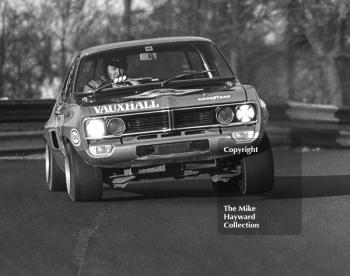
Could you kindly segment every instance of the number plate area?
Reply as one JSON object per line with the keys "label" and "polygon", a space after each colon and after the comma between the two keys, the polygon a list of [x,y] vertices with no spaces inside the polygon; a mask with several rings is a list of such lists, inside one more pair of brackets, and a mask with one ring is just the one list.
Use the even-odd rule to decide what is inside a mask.
{"label": "number plate area", "polygon": [[197,141],[192,141],[172,143],[161,144],[151,145],[139,146],[136,148],[137,156],[142,157],[142,156],[153,155],[166,155],[171,154],[191,152],[200,151],[204,151],[209,149],[209,141],[207,140],[195,140]]}

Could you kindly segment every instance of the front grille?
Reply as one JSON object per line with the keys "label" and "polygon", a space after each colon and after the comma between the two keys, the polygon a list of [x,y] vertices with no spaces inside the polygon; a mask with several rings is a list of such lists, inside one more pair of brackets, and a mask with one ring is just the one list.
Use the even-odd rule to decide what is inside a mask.
{"label": "front grille", "polygon": [[[217,117],[217,106],[205,106],[207,107],[179,109],[163,111],[138,114],[123,115],[111,117],[107,120],[111,121],[115,118],[121,118],[125,124],[125,130],[123,134],[133,134],[163,131],[163,132],[172,131],[169,133],[164,134],[160,137],[178,136],[183,135],[190,135],[190,133],[183,134],[182,131],[193,127],[197,129],[203,127],[203,128],[212,126],[230,124],[226,122],[231,119],[219,123]],[[222,105],[221,108],[235,109],[235,105]],[[240,123],[235,116],[231,114],[233,117],[231,123]],[[112,130],[111,132],[112,126],[108,130],[108,135],[113,135]],[[256,114],[253,120],[256,120]],[[198,134],[197,132],[192,134]]]}
{"label": "front grille", "polygon": [[167,111],[162,113],[152,113],[148,114],[136,115],[126,116],[122,117],[124,121],[126,126],[126,130],[125,133],[133,133],[153,131],[164,130],[169,128],[169,122],[168,115]]}
{"label": "front grille", "polygon": [[209,108],[185,109],[186,110],[176,110],[173,112],[174,120],[174,127],[177,128],[182,128],[196,126],[203,126],[208,125],[217,124],[215,113],[215,107],[211,107]]}
{"label": "front grille", "polygon": [[136,151],[138,156],[140,157],[153,154],[156,155],[163,155],[181,153],[191,152],[198,151],[204,151],[209,149],[209,141],[207,140],[199,140],[195,141],[185,142],[171,143],[155,145],[137,146]]}

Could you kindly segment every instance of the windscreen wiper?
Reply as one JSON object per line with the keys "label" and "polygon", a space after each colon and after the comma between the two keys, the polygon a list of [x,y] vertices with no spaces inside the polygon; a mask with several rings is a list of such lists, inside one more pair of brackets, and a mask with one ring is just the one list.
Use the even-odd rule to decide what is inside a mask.
{"label": "windscreen wiper", "polygon": [[110,85],[114,82],[112,81],[108,81],[108,82],[99,87],[97,87],[97,88],[93,90],[89,90],[81,92],[79,92],[76,94],[82,95],[86,95],[95,94],[95,93],[100,91],[110,86],[112,86]]}
{"label": "windscreen wiper", "polygon": [[161,82],[161,87],[163,87],[168,83],[175,80],[180,79],[184,77],[188,77],[197,75],[205,73],[214,72],[216,71],[214,70],[203,70],[201,71],[191,72],[178,75],[171,77]]}
{"label": "windscreen wiper", "polygon": [[113,81],[114,80],[109,80],[111,81],[107,81],[106,83],[92,91],[94,93],[96,93],[112,85]]}

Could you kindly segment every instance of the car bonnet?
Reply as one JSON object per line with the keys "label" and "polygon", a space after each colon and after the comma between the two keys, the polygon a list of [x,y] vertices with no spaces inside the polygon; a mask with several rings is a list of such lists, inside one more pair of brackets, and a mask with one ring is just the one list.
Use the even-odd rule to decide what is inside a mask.
{"label": "car bonnet", "polygon": [[130,96],[119,97],[117,101],[112,95],[109,102],[104,99],[103,103],[96,102],[92,103],[89,107],[91,115],[102,115],[119,114],[140,112],[157,111],[167,109],[172,109],[188,107],[206,106],[220,104],[226,104],[239,102],[243,102],[247,100],[246,94],[244,88],[240,86],[234,87],[227,87],[204,89],[176,89],[164,88],[147,91],[136,95]]}

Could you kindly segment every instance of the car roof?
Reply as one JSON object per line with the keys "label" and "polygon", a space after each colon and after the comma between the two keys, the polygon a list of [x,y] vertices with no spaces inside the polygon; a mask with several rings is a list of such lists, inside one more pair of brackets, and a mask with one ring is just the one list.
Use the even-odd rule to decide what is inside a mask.
{"label": "car roof", "polygon": [[209,39],[201,37],[189,36],[179,36],[177,37],[169,37],[155,38],[136,40],[113,43],[100,45],[88,48],[81,51],[80,56],[84,56],[97,53],[115,49],[130,47],[137,46],[148,45],[165,44],[169,43],[188,42],[213,42]]}

